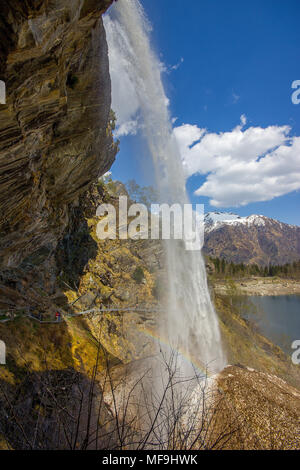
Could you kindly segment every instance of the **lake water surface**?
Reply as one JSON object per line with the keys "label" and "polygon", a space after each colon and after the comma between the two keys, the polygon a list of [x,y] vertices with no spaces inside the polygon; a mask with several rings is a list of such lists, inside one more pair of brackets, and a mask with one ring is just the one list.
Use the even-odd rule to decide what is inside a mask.
{"label": "lake water surface", "polygon": [[262,334],[280,347],[289,355],[293,352],[291,345],[294,340],[300,340],[300,295],[288,295],[286,296],[250,296],[249,300],[255,305],[256,309],[251,309],[244,314],[244,318],[248,319],[256,324]]}

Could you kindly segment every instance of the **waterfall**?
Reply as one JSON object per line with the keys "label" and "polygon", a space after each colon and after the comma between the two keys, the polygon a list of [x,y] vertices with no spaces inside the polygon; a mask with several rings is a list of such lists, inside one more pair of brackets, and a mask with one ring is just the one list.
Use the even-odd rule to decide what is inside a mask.
{"label": "waterfall", "polygon": [[[122,87],[122,81],[126,79],[128,93],[133,91],[135,105],[142,117],[142,127],[153,161],[160,198],[162,202],[186,204],[189,200],[186,190],[184,173],[180,153],[173,134],[167,99],[161,77],[162,66],[151,47],[150,36],[150,26],[139,0],[119,0],[105,17],[105,24],[109,50],[111,73],[117,64],[116,60],[121,61],[125,76],[118,76],[118,87]],[[204,260],[200,251],[187,251],[183,243],[174,240],[165,241],[168,279],[168,300],[166,308],[167,315],[162,322],[160,334],[174,350],[179,351],[181,372],[186,374],[190,364],[195,364],[202,369],[207,368],[212,372],[217,372],[223,368],[225,363],[217,317],[209,293]]]}

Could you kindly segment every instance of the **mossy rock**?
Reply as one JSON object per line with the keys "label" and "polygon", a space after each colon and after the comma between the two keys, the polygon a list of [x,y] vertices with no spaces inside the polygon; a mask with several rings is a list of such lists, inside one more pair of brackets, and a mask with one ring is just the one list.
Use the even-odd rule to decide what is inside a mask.
{"label": "mossy rock", "polygon": [[145,277],[143,268],[139,266],[139,267],[136,268],[132,275],[132,279],[133,279],[139,284],[141,284],[143,281]]}

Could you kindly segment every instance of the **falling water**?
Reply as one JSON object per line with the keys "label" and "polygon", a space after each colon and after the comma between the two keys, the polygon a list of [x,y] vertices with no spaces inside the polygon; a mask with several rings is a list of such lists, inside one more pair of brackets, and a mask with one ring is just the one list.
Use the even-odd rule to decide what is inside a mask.
{"label": "falling water", "polygon": [[[178,147],[173,136],[168,104],[161,77],[162,66],[151,47],[150,40],[150,28],[143,9],[138,0],[119,0],[111,10],[105,21],[111,64],[111,68],[115,63],[115,52],[122,62],[130,83],[133,85],[143,121],[144,132],[153,161],[161,201],[171,203],[187,204],[189,200],[186,192],[184,172]],[[209,295],[204,261],[201,252],[187,251],[184,244],[174,241],[166,241],[166,251],[169,291],[168,295],[167,316],[161,327],[161,336],[166,338],[171,347],[179,351],[182,358],[190,358],[181,360],[181,367],[186,369],[187,363],[201,364],[215,373],[224,367],[225,362],[222,350],[218,321]],[[119,76],[119,82],[122,87],[123,76]]]}

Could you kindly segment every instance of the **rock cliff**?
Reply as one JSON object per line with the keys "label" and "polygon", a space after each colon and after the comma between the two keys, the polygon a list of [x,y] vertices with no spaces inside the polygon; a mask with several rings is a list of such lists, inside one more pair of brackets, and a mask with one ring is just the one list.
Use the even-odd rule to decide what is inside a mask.
{"label": "rock cliff", "polygon": [[43,247],[50,252],[54,250],[60,237],[68,225],[72,206],[76,205],[78,198],[97,177],[109,169],[115,157],[116,151],[110,128],[111,89],[106,38],[101,16],[113,0],[58,0],[54,1],[44,0],[9,0],[1,5],[0,20],[0,79],[5,80],[7,96],[6,105],[0,105],[0,206],[1,228],[0,254],[2,267],[17,267],[24,258]]}

